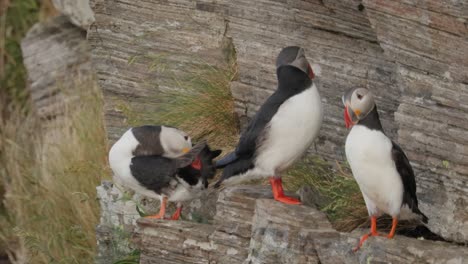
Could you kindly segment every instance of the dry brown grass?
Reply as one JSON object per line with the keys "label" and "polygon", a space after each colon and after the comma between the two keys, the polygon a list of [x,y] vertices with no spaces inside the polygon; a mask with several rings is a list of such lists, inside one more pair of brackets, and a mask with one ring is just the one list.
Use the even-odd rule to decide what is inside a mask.
{"label": "dry brown grass", "polygon": [[106,156],[107,152],[105,134],[103,127],[102,104],[98,89],[88,81],[78,84],[73,91],[81,91],[79,99],[65,105],[65,114],[45,130],[39,120],[33,115],[17,109],[13,110],[9,118],[0,120],[1,141],[0,146],[0,179],[6,191],[4,201],[6,212],[0,215],[0,239],[6,246],[11,259],[18,263],[92,263],[95,253],[95,229],[99,216],[95,187],[100,183],[101,178],[110,175],[106,170]]}

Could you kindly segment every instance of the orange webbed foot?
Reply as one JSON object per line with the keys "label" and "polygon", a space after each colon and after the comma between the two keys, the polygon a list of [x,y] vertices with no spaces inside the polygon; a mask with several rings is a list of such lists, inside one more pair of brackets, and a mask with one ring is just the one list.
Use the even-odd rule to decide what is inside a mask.
{"label": "orange webbed foot", "polygon": [[371,232],[362,236],[361,238],[358,246],[354,248],[353,249],[354,252],[358,251],[362,246],[363,244],[369,237],[374,236],[385,236],[377,232],[377,217],[375,216],[371,216]]}
{"label": "orange webbed foot", "polygon": [[179,220],[181,214],[182,208],[182,206],[179,207],[178,206],[175,212],[170,219],[171,220]]}
{"label": "orange webbed foot", "polygon": [[270,182],[272,189],[273,195],[275,200],[286,204],[297,205],[301,204],[300,200],[299,200],[295,198],[286,196],[283,189],[282,182],[281,178],[271,177],[270,178]]}
{"label": "orange webbed foot", "polygon": [[354,248],[353,249],[354,252],[358,251],[362,246],[365,241],[371,236],[373,235],[370,233],[368,234],[366,234],[361,237],[360,241],[358,246]]}
{"label": "orange webbed foot", "polygon": [[166,209],[167,197],[163,197],[161,201],[161,204],[159,213],[155,215],[150,216],[146,216],[146,218],[155,219],[164,219]]}
{"label": "orange webbed foot", "polygon": [[397,217],[393,217],[392,220],[392,227],[390,232],[387,236],[388,239],[392,239],[394,236],[396,231],[396,227],[398,223],[398,219]]}
{"label": "orange webbed foot", "polygon": [[297,199],[292,197],[284,196],[280,196],[278,197],[274,197],[275,200],[286,204],[296,205],[300,205],[301,204],[300,200]]}

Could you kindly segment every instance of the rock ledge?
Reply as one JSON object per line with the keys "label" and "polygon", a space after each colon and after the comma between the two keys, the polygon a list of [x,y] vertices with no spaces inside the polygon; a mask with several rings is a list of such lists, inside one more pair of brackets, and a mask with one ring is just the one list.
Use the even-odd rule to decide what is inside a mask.
{"label": "rock ledge", "polygon": [[141,251],[141,263],[296,263],[441,263],[466,263],[468,259],[468,252],[465,247],[439,242],[421,240],[397,236],[392,241],[382,237],[370,238],[360,251],[355,253],[351,250],[358,242],[361,232],[341,233],[333,229],[325,215],[316,209],[305,206],[290,206],[279,203],[271,199],[271,194],[268,188],[256,186],[239,186],[227,188],[220,193],[216,206],[217,210],[212,225],[181,221],[162,221],[142,218],[137,221],[138,227],[133,238]]}

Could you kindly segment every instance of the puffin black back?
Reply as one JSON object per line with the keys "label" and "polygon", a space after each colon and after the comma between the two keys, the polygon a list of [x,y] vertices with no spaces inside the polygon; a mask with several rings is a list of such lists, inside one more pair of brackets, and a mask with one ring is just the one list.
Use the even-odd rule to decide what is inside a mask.
{"label": "puffin black back", "polygon": [[130,169],[133,176],[139,183],[147,189],[156,192],[157,194],[161,194],[163,188],[167,187],[175,176],[177,169],[173,160],[168,158],[163,157],[158,155],[153,155],[149,156],[138,156],[131,159]]}
{"label": "puffin black back", "polygon": [[403,193],[403,199],[402,203],[407,205],[414,213],[420,215],[424,223],[428,223],[428,217],[423,213],[422,213],[418,207],[418,203],[416,191],[416,184],[414,172],[406,155],[403,151],[399,145],[392,141],[392,158],[395,164],[395,166],[402,181],[404,190]]}
{"label": "puffin black back", "polygon": [[162,128],[161,126],[154,126],[146,125],[144,126],[136,127],[132,128],[132,133],[139,143],[139,144],[133,153],[135,156],[154,155],[160,155],[165,152],[161,144],[160,137],[161,132]]}
{"label": "puffin black back", "polygon": [[208,184],[207,179],[212,178],[215,173],[215,168],[213,164],[213,159],[218,156],[221,152],[220,150],[211,151],[208,145],[205,145],[198,155],[197,159],[199,159],[201,166],[199,169],[189,165],[179,168],[177,158],[173,159],[164,157],[157,155],[133,157],[130,167],[132,174],[139,183],[147,189],[155,192],[161,195],[165,188],[170,187],[172,179],[178,181],[177,176],[191,186],[196,185],[201,181],[206,188]]}

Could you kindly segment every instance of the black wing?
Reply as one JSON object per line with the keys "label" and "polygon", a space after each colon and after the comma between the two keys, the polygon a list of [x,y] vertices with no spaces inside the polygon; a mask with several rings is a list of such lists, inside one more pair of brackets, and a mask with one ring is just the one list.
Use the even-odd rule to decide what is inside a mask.
{"label": "black wing", "polygon": [[215,184],[215,187],[219,186],[223,180],[241,173],[245,172],[254,166],[253,162],[258,146],[265,138],[265,134],[268,125],[282,104],[291,97],[302,92],[307,88],[311,86],[312,82],[308,75],[300,70],[294,67],[286,65],[278,68],[277,72],[279,83],[276,92],[271,95],[261,107],[246,129],[242,134],[234,154],[229,154],[215,164],[219,168],[224,167],[222,178]]}
{"label": "black wing", "polygon": [[263,138],[268,124],[281,105],[290,96],[280,91],[276,91],[273,95],[269,97],[265,103],[261,107],[253,119],[252,119],[247,128],[242,134],[237,147],[235,151],[227,155],[220,160],[216,162],[216,168],[224,168],[221,178],[214,186],[218,188],[223,181],[235,175],[243,173],[250,169],[254,166],[253,161],[255,154],[257,148]]}
{"label": "black wing", "polygon": [[235,152],[238,157],[249,157],[254,155],[257,145],[264,135],[265,129],[273,117],[277,112],[280,106],[289,98],[289,94],[279,91],[274,92],[261,107],[255,116],[249,124],[247,128],[242,134]]}
{"label": "black wing", "polygon": [[158,194],[161,194],[162,189],[170,185],[171,180],[175,179],[175,176],[177,172],[177,167],[175,162],[171,159],[160,156],[152,155],[154,156],[144,156],[136,157],[132,158],[130,168],[132,174],[139,183],[146,188],[155,192]]}
{"label": "black wing", "polygon": [[255,154],[257,145],[264,135],[265,129],[270,121],[281,105],[288,97],[283,93],[279,91],[273,93],[261,107],[249,124],[245,131],[242,133],[235,151],[228,154],[216,162],[216,168],[222,168],[239,160],[240,159],[251,159]]}
{"label": "black wing", "polygon": [[395,165],[403,183],[404,192],[403,197],[403,204],[407,204],[411,208],[414,213],[421,215],[424,223],[427,223],[428,219],[418,208],[418,203],[416,193],[416,185],[414,173],[412,168],[407,157],[401,148],[397,144],[392,141],[392,157],[395,163]]}
{"label": "black wing", "polygon": [[296,68],[291,66],[282,66],[277,69],[277,74],[280,81],[277,89],[266,101],[261,107],[249,124],[246,130],[242,134],[235,152],[237,157],[242,158],[249,158],[254,155],[259,143],[261,143],[267,126],[280,107],[285,101],[293,96],[302,92],[306,89],[311,86],[312,82],[308,75]]}

